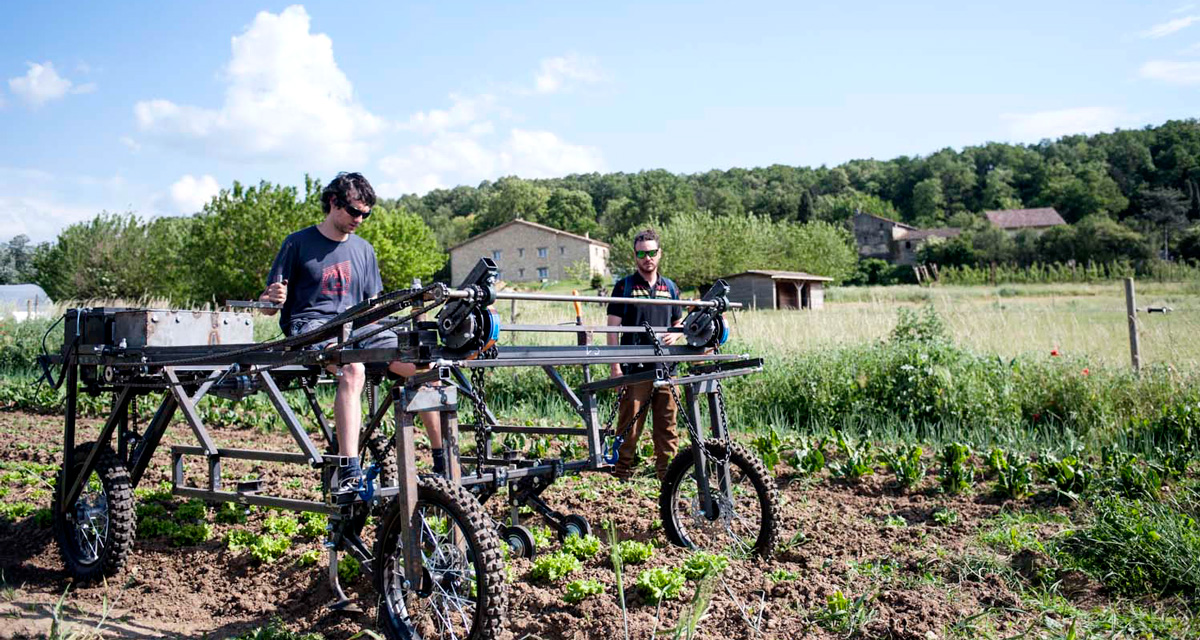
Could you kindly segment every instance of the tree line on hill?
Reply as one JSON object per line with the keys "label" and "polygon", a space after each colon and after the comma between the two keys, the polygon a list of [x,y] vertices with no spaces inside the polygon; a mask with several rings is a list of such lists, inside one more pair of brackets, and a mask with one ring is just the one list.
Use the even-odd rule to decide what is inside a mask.
{"label": "tree line on hill", "polygon": [[[387,284],[403,287],[411,277],[446,277],[446,251],[470,236],[519,218],[610,241],[616,268],[628,268],[625,246],[637,230],[652,225],[664,230],[665,272],[680,273],[683,286],[703,285],[712,276],[753,268],[791,269],[829,275],[840,281],[872,283],[883,269],[869,261],[858,261],[849,227],[854,212],[863,211],[922,227],[957,226],[965,231],[958,237],[924,246],[923,259],[947,265],[1128,262],[1140,268],[1165,254],[1176,259],[1200,260],[1200,122],[1191,118],[1144,129],[1064,137],[1031,145],[994,143],[889,160],[855,160],[830,168],[777,165],[682,175],[659,169],[634,173],[582,174],[533,180],[511,177],[380,201],[378,213],[360,232],[377,247]],[[318,181],[306,178],[304,190],[265,183],[250,187],[235,183],[193,217],[140,220],[134,215],[106,215],[66,228],[52,244],[0,247],[0,277],[37,281],[54,298],[161,296],[180,301],[220,300],[256,294],[277,247],[287,233],[320,220]],[[983,210],[1054,206],[1069,224],[1040,234],[1007,235],[985,224]]]}

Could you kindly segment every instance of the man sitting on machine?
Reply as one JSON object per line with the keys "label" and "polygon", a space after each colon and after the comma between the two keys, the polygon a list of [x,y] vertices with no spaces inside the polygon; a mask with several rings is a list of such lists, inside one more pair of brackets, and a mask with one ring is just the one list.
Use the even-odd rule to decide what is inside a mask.
{"label": "man sitting on machine", "polygon": [[[317,329],[339,313],[382,292],[381,276],[373,246],[353,233],[370,215],[377,198],[372,186],[360,173],[340,173],[321,193],[321,204],[325,217],[320,223],[291,234],[284,241],[269,272],[268,285],[259,300],[282,305],[280,325],[285,335],[292,336]],[[361,396],[366,380],[366,369],[360,362],[330,368],[338,377],[334,414],[339,453],[350,458],[347,466],[340,472],[340,487],[344,490],[356,488],[363,474],[358,456],[362,417]],[[434,473],[444,473],[445,462],[438,412],[425,412],[421,415],[432,449]],[[355,329],[350,338],[355,348],[394,349],[399,343],[394,331],[383,331],[355,343],[354,336],[377,329],[369,326]],[[395,374],[406,377],[414,375],[417,368],[411,363],[391,362],[387,368]],[[312,347],[324,348],[333,340]],[[266,313],[272,316],[276,310],[269,308]]]}

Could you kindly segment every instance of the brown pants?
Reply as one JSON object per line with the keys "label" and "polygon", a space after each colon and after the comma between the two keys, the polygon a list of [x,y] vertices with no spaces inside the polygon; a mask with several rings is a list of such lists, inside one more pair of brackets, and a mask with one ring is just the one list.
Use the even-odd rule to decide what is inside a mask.
{"label": "brown pants", "polygon": [[[660,480],[665,474],[669,464],[678,450],[678,436],[676,432],[677,407],[670,390],[666,387],[655,388],[652,381],[627,386],[619,407],[616,428],[618,435],[648,401],[653,414],[652,433],[656,473]],[[642,433],[646,418],[644,412],[636,423],[630,426],[619,449],[619,454],[613,472],[618,478],[629,478],[637,461],[637,444]]]}

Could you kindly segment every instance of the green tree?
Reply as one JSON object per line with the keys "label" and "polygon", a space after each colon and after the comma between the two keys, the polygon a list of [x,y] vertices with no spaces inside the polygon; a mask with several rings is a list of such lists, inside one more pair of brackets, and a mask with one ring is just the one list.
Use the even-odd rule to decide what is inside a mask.
{"label": "green tree", "polygon": [[600,229],[591,198],[587,193],[582,191],[557,188],[552,191],[547,202],[544,214],[539,222],[558,229],[581,235],[597,233]]}
{"label": "green tree", "polygon": [[533,222],[540,222],[545,214],[551,191],[532,182],[515,177],[505,177],[497,181],[488,200],[484,214],[476,218],[474,229],[475,235],[518,218]]}
{"label": "green tree", "polygon": [[895,219],[899,216],[892,204],[878,197],[853,190],[848,190],[835,195],[822,195],[817,198],[816,209],[816,219],[829,222],[842,222],[850,219],[858,212],[866,213],[891,219]]}
{"label": "green tree", "polygon": [[946,201],[943,193],[941,181],[936,178],[927,178],[914,185],[912,191],[912,202],[916,222],[921,226],[932,227],[942,225],[945,220],[945,209]]}
{"label": "green tree", "polygon": [[1181,191],[1169,188],[1151,188],[1142,191],[1137,198],[1137,205],[1140,210],[1138,217],[1144,220],[1157,231],[1157,236],[1166,244],[1171,233],[1183,228],[1186,224],[1189,207],[1188,196]]}
{"label": "green tree", "polygon": [[181,256],[189,268],[189,298],[194,301],[209,301],[222,304],[228,299],[254,299],[261,293],[271,264],[286,236],[307,226],[319,223],[324,217],[319,200],[320,184],[306,177],[306,192],[303,198],[296,188],[277,185],[264,181],[257,186],[246,187],[235,181],[231,189],[223,189],[193,221]]}
{"label": "green tree", "polygon": [[1014,172],[1009,167],[996,167],[986,175],[983,192],[982,205],[985,210],[1002,210],[1023,208],[1019,197],[1017,189],[1013,186]]}
{"label": "green tree", "polygon": [[409,287],[414,278],[420,278],[424,284],[429,284],[429,277],[440,269],[446,263],[447,255],[441,248],[433,232],[418,215],[402,210],[381,209],[373,212],[371,218],[358,228],[358,233],[373,246],[379,264],[384,290],[389,290]]}
{"label": "green tree", "polygon": [[120,215],[103,212],[91,220],[70,225],[60,233],[54,244],[43,251],[38,251],[32,259],[37,282],[51,298],[58,301],[100,299],[139,299],[149,294],[148,283],[141,279],[142,259],[146,250],[142,225],[133,214]]}

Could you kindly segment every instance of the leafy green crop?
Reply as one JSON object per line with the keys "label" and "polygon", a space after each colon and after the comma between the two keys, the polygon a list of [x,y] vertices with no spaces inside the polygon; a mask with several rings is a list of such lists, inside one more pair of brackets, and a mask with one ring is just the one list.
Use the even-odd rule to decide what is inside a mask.
{"label": "leafy green crop", "polygon": [[974,480],[974,469],[970,464],[971,448],[965,444],[955,442],[944,446],[940,459],[941,465],[940,484],[947,493],[954,495],[969,490]]}
{"label": "leafy green crop", "polygon": [[299,531],[302,536],[309,538],[319,538],[325,535],[327,528],[328,519],[326,515],[312,512],[300,513],[300,527]]}
{"label": "leafy green crop", "polygon": [[296,535],[299,530],[299,523],[294,517],[288,516],[273,516],[266,517],[263,523],[262,528],[263,532],[268,535],[280,536],[289,538]]}
{"label": "leafy green crop", "polygon": [[640,564],[645,562],[650,559],[653,555],[654,550],[652,544],[629,540],[619,542],[617,550],[623,564]]}
{"label": "leafy green crop", "polygon": [[842,455],[842,459],[829,463],[830,472],[835,476],[854,482],[860,480],[863,476],[872,474],[875,460],[871,445],[868,441],[858,442],[845,438],[840,432],[834,431],[838,448]]}
{"label": "leafy green crop", "polygon": [[958,522],[959,517],[958,513],[950,509],[943,507],[939,507],[932,512],[932,518],[935,524],[942,526],[949,526]]}
{"label": "leafy green crop", "polygon": [[824,436],[815,436],[805,439],[801,439],[799,446],[793,451],[792,465],[803,473],[811,475],[819,472],[825,468],[826,464],[825,448],[828,443],[828,438]]}
{"label": "leafy green crop", "polygon": [[178,525],[170,535],[171,541],[171,545],[177,547],[197,545],[210,539],[212,532],[211,525],[205,522]]}
{"label": "leafy green crop", "polygon": [[337,571],[340,580],[344,582],[352,582],[358,578],[361,574],[361,563],[355,558],[349,554],[344,554],[339,558]]}
{"label": "leafy green crop", "polygon": [[922,447],[914,445],[909,447],[898,447],[893,450],[884,450],[883,455],[885,463],[894,474],[900,486],[906,489],[910,489],[916,486],[924,479],[927,469],[925,464],[922,460],[923,451]]}
{"label": "leafy green crop", "polygon": [[599,553],[601,545],[599,540],[596,536],[590,535],[583,536],[574,535],[567,537],[563,544],[563,550],[582,560],[586,560],[594,557]]}
{"label": "leafy green crop", "polygon": [[565,584],[562,599],[571,604],[576,604],[594,595],[599,595],[604,593],[605,589],[604,585],[593,579],[577,580]]}
{"label": "leafy green crop", "polygon": [[769,471],[773,471],[776,466],[780,462],[783,445],[781,437],[777,430],[772,428],[765,433],[754,438],[751,442],[751,448],[758,453],[760,457]]}
{"label": "leafy green crop", "polygon": [[250,531],[242,529],[237,529],[227,533],[224,539],[227,550],[232,553],[237,553],[247,548],[258,540],[258,535]]}
{"label": "leafy green crop", "polygon": [[786,582],[795,580],[799,578],[798,573],[782,568],[778,568],[768,573],[768,578],[773,582]]}
{"label": "leafy green crop", "polygon": [[649,603],[657,604],[665,600],[673,600],[679,597],[680,591],[686,582],[686,578],[679,570],[663,567],[656,567],[644,571],[639,575],[636,584]]}
{"label": "leafy green crop", "polygon": [[1094,469],[1083,460],[1081,454],[1075,453],[1066,455],[1061,458],[1050,452],[1043,452],[1040,457],[1040,461],[1038,467],[1043,476],[1052,484],[1059,495],[1073,501],[1078,501],[1091,484],[1094,476]]}
{"label": "leafy green crop", "polygon": [[717,576],[724,572],[729,566],[729,558],[722,554],[716,554],[700,550],[694,552],[684,563],[682,567],[682,573],[688,580],[697,581],[708,576]]}
{"label": "leafy green crop", "polygon": [[175,512],[175,516],[178,521],[188,521],[192,522],[206,520],[207,516],[207,506],[203,501],[196,499],[192,499],[179,506]]}
{"label": "leafy green crop", "polygon": [[573,555],[563,550],[552,554],[544,555],[536,559],[530,574],[532,579],[553,582],[582,568],[580,561]]}
{"label": "leafy green crop", "polygon": [[217,508],[213,519],[220,524],[245,524],[247,517],[247,512],[246,507],[232,502],[224,502]]}
{"label": "leafy green crop", "polygon": [[319,561],[320,551],[316,549],[307,551],[300,555],[296,562],[297,565],[303,567],[313,566]]}
{"label": "leafy green crop", "polygon": [[995,494],[1011,499],[1019,499],[1028,495],[1033,482],[1033,466],[1028,458],[1014,451],[1004,453],[1000,448],[995,448],[989,453],[988,466],[996,473]]}
{"label": "leafy green crop", "polygon": [[284,555],[291,546],[291,539],[284,537],[269,535],[259,535],[249,546],[249,551],[251,556],[257,561],[264,564],[273,563]]}

